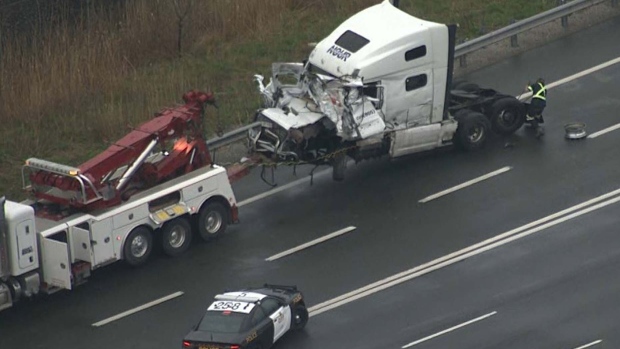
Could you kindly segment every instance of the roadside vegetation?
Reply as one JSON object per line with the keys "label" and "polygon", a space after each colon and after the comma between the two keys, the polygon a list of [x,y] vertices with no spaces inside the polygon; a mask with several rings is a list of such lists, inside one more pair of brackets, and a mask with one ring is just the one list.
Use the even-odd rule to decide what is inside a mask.
{"label": "roadside vegetation", "polygon": [[[93,1],[93,5],[76,13],[61,8],[50,16],[41,15],[26,35],[9,29],[0,32],[0,194],[15,200],[21,199],[21,166],[28,157],[37,157],[76,166],[104,149],[111,143],[125,134],[130,127],[146,120],[156,111],[179,102],[183,93],[191,88],[215,92],[220,108],[207,110],[209,135],[249,122],[260,103],[252,77],[256,73],[269,74],[271,61],[301,61],[310,51],[309,42],[316,42],[333,30],[340,22],[361,9],[376,4],[380,0],[208,0],[129,0],[119,7],[103,7],[104,1]],[[439,22],[460,24],[459,41],[468,39],[553,7],[557,0],[400,0],[401,8],[418,17]]]}

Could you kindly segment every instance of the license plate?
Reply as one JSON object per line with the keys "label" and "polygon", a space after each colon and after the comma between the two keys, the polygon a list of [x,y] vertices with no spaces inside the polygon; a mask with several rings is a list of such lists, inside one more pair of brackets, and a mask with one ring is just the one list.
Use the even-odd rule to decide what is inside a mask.
{"label": "license plate", "polygon": [[217,346],[211,345],[201,345],[200,344],[199,349],[221,349]]}

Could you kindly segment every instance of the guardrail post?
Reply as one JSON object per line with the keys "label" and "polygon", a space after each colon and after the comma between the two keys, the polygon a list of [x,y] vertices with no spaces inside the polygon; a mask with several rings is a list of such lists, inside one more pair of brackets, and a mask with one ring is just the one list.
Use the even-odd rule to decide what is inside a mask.
{"label": "guardrail post", "polygon": [[[562,17],[561,18],[561,24],[563,28],[567,28],[568,26],[568,16],[564,16]],[[558,6],[560,6],[566,4],[566,0],[557,0]]]}
{"label": "guardrail post", "polygon": [[[511,47],[517,47],[519,46],[518,42],[518,38],[516,33],[515,35],[511,36]],[[511,19],[511,24],[513,24],[517,21],[515,19]]]}
{"label": "guardrail post", "polygon": [[459,57],[460,67],[466,67],[467,65],[466,55],[464,54]]}

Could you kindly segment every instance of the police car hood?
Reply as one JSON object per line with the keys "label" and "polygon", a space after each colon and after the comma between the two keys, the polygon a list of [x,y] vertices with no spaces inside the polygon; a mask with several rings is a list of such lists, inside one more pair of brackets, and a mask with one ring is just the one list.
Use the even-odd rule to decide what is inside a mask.
{"label": "police car hood", "polygon": [[239,344],[243,341],[245,337],[245,333],[222,333],[202,331],[192,331],[185,336],[184,340],[187,340],[193,342],[220,344]]}

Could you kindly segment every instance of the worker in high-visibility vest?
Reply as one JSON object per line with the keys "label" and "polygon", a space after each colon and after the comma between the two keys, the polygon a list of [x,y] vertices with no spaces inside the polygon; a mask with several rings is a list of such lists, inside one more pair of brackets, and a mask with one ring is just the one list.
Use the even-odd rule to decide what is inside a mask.
{"label": "worker in high-visibility vest", "polygon": [[538,78],[534,84],[528,84],[526,87],[528,91],[532,92],[532,98],[529,106],[527,111],[526,120],[536,131],[536,137],[538,138],[544,135],[544,128],[540,124],[544,123],[542,113],[546,106],[546,89],[545,82],[543,78]]}

